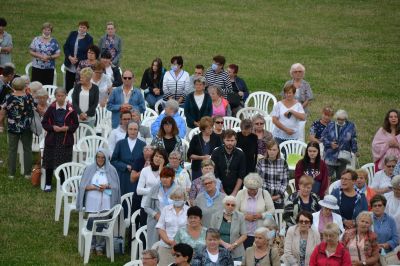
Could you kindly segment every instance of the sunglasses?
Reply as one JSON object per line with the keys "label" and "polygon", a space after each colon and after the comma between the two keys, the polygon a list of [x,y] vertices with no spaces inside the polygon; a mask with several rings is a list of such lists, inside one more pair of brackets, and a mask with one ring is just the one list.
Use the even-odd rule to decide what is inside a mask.
{"label": "sunglasses", "polygon": [[396,165],[386,165],[386,167],[391,168],[395,168]]}
{"label": "sunglasses", "polygon": [[217,121],[214,123],[219,124],[223,124],[225,122],[221,121]]}
{"label": "sunglasses", "polygon": [[299,224],[310,224],[310,221],[308,220],[299,220]]}
{"label": "sunglasses", "polygon": [[123,77],[124,80],[130,80],[134,77]]}

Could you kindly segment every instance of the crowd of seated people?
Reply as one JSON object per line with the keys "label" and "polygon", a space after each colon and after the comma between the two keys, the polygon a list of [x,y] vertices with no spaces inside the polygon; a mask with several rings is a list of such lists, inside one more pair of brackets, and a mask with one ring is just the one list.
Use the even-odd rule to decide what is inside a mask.
{"label": "crowd of seated people", "polygon": [[[135,72],[130,69],[119,70],[123,53],[120,36],[115,35],[115,24],[107,22],[107,31],[96,47],[88,31],[89,25],[86,20],[78,23],[78,30],[70,33],[64,45],[66,77],[65,88],[56,89],[51,103],[41,87],[51,81],[55,60],[61,55],[57,41],[51,37],[52,24],[44,23],[41,36],[35,38],[29,49],[33,59],[32,84],[16,76],[14,65],[7,63],[2,66],[0,81],[0,126],[7,118],[8,152],[8,177],[15,178],[18,141],[23,143],[24,177],[30,179],[32,160],[32,126],[35,111],[40,115],[44,138],[43,165],[46,178],[44,191],[52,192],[52,176],[57,167],[73,159],[74,132],[82,125],[95,128],[96,108],[106,108],[110,113],[110,131],[107,137],[107,151],[99,148],[93,161],[84,171],[78,196],[77,209],[88,212],[107,211],[120,202],[120,196],[134,191],[132,211],[140,210],[139,226],[147,225],[147,248],[158,242],[158,250],[145,250],[142,259],[160,265],[233,265],[233,261],[241,261],[243,265],[299,265],[377,265],[386,255],[399,250],[400,214],[400,133],[399,110],[390,109],[372,142],[373,159],[376,173],[371,180],[363,169],[347,169],[352,157],[359,156],[356,127],[345,110],[333,111],[332,107],[324,107],[321,118],[313,122],[304,156],[298,161],[294,172],[290,171],[279,144],[300,138],[300,123],[310,117],[309,107],[314,97],[309,83],[304,80],[305,67],[295,63],[290,70],[291,79],[283,87],[283,98],[274,105],[270,118],[275,126],[271,133],[265,128],[266,118],[259,114],[241,121],[240,128],[226,128],[223,120],[243,107],[250,91],[243,79],[237,77],[239,66],[231,63],[225,71],[226,58],[220,55],[214,56],[211,67],[206,70],[201,64],[196,65],[193,77],[183,69],[183,56],[172,56],[170,70],[164,69],[161,58],[155,58],[143,74],[140,88],[135,88]],[[151,126],[142,124],[141,116],[146,110],[146,105],[158,114]],[[96,238],[92,243],[93,250],[100,255],[104,250],[104,239]],[[40,43],[52,44],[48,51],[39,49]],[[196,128],[200,131],[187,141],[189,131]],[[287,186],[293,178],[295,191],[290,191]],[[73,88],[71,100],[67,100],[67,92]],[[0,17],[0,28],[6,26]],[[335,186],[328,188],[336,180]]]}

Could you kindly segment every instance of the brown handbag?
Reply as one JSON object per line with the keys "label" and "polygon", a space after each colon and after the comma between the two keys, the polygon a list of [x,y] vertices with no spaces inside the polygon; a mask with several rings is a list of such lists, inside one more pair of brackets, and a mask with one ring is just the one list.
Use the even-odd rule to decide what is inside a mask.
{"label": "brown handbag", "polygon": [[41,168],[40,164],[35,164],[32,170],[31,177],[31,182],[33,186],[38,186],[40,185],[41,177]]}

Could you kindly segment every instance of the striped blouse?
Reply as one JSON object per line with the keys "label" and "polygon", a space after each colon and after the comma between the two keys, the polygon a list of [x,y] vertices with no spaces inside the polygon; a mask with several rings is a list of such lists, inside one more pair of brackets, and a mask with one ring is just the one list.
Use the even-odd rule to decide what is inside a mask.
{"label": "striped blouse", "polygon": [[163,91],[164,95],[163,98],[166,102],[171,96],[173,100],[177,100],[181,97],[185,98],[190,88],[190,77],[187,71],[181,70],[178,75],[177,77],[174,72],[175,71],[169,70],[171,71],[166,72],[163,79]]}

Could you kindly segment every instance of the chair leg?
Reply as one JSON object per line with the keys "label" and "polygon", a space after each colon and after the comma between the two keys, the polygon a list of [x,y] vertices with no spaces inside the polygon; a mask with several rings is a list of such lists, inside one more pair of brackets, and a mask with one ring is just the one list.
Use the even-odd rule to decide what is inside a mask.
{"label": "chair leg", "polygon": [[89,235],[84,235],[84,264],[87,264],[89,260],[91,245],[93,235],[91,234],[87,234]]}
{"label": "chair leg", "polygon": [[112,235],[111,238],[107,238],[109,237],[105,238],[108,239],[109,243],[107,246],[109,247],[107,249],[109,252],[108,256],[111,256],[111,262],[114,262],[114,240]]}
{"label": "chair leg", "polygon": [[63,232],[64,236],[67,236],[68,235],[69,223],[70,219],[70,215],[71,211],[69,207],[66,206],[66,203],[64,206],[64,223]]}
{"label": "chair leg", "polygon": [[63,196],[61,190],[60,183],[59,185],[57,181],[57,189],[56,196],[55,213],[55,221],[59,221],[60,214],[61,210],[62,200]]}
{"label": "chair leg", "polygon": [[45,187],[45,182],[46,178],[45,169],[43,168],[41,168],[41,184],[40,186],[43,191]]}

